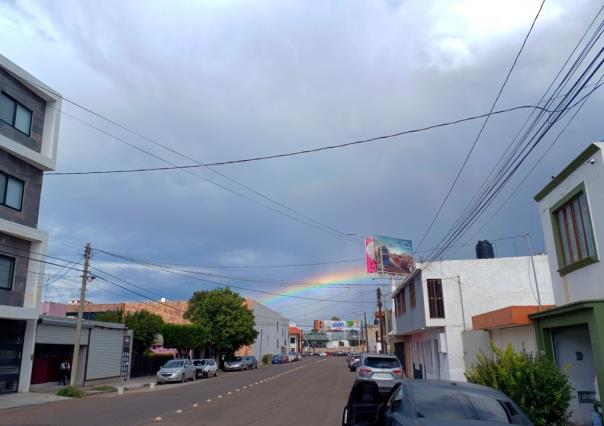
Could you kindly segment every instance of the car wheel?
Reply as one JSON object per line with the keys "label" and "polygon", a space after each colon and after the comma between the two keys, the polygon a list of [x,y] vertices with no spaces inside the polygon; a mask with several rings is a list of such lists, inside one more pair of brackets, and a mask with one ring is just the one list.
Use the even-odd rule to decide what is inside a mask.
{"label": "car wheel", "polygon": [[217,377],[218,376],[218,372],[216,370],[214,373],[214,377]]}
{"label": "car wheel", "polygon": [[184,383],[185,381],[185,377],[184,373],[183,373],[180,378],[180,383]]}

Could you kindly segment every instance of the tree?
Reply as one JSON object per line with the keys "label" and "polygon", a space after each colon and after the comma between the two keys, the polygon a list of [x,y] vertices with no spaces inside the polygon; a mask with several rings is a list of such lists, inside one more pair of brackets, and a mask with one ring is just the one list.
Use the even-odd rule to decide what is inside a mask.
{"label": "tree", "polygon": [[142,355],[154,343],[156,335],[160,333],[163,325],[164,324],[162,319],[159,315],[153,314],[145,310],[141,310],[135,312],[126,314],[124,320],[126,326],[130,329],[134,331],[133,340],[133,348],[135,354]]}
{"label": "tree", "polygon": [[331,319],[333,321],[339,321],[341,320],[340,317],[336,316],[332,316]]}
{"label": "tree", "polygon": [[206,334],[202,327],[195,325],[171,324],[168,323],[163,325],[161,332],[163,339],[163,347],[176,349],[181,357],[186,357],[191,350],[201,349],[206,344]]}
{"label": "tree", "polygon": [[206,332],[206,346],[219,354],[231,353],[244,345],[251,345],[259,333],[254,328],[254,316],[251,310],[244,304],[246,300],[226,287],[226,289],[216,289],[209,291],[203,291],[195,292],[189,301],[189,305],[184,317],[194,324],[203,328]]}
{"label": "tree", "polygon": [[112,310],[114,311],[99,312],[95,314],[94,319],[94,320],[103,322],[118,323],[122,323],[123,321],[123,315],[122,311],[118,310]]}
{"label": "tree", "polygon": [[469,382],[489,386],[502,391],[518,404],[536,426],[557,425],[566,425],[570,416],[569,408],[572,388],[568,381],[567,375],[561,372],[552,360],[540,353],[515,352],[510,345],[504,350],[491,343],[491,349],[494,355],[493,359],[480,352],[477,357],[477,362],[466,376]]}

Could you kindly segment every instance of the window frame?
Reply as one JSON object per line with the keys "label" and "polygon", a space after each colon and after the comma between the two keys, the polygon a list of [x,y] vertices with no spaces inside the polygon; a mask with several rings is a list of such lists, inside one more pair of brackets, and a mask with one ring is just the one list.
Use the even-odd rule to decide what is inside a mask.
{"label": "window frame", "polygon": [[404,314],[406,313],[406,288],[403,288],[401,291],[400,296],[401,294],[401,313]]}
{"label": "window frame", "polygon": [[14,284],[15,267],[16,263],[16,258],[14,257],[9,256],[0,254],[0,258],[7,259],[11,262],[11,265],[9,279],[9,285],[10,286],[6,287],[0,285],[0,290],[11,291],[12,291]]}
{"label": "window frame", "polygon": [[[11,100],[15,103],[15,107],[13,113],[12,119],[12,123],[8,123],[0,118],[0,120],[26,136],[31,138],[31,129],[33,124],[34,112],[33,110],[29,108],[25,105],[17,100],[15,98],[4,91],[0,91],[0,95],[4,96]],[[30,113],[30,123],[28,132],[26,133],[19,129],[15,126],[16,120],[17,109],[17,105],[22,107]]]}
{"label": "window frame", "polygon": [[415,308],[417,303],[416,298],[416,291],[415,280],[413,280],[408,284],[409,289],[410,309],[414,309]]}
{"label": "window frame", "polygon": [[[5,172],[1,171],[0,170],[0,174],[6,177],[6,183],[3,194],[0,194],[0,205],[11,209],[16,211],[23,212],[23,203],[26,185],[26,182],[23,180],[13,176]],[[23,189],[21,193],[20,204],[20,208],[18,209],[10,205],[6,204],[6,200],[10,178],[20,182],[22,185]]]}
{"label": "window frame", "polygon": [[[432,279],[427,279],[426,282],[428,297],[429,312],[430,318],[437,319],[445,319],[444,298],[444,294],[442,284],[442,279],[438,278],[434,278]],[[440,289],[440,296],[438,295],[439,291]],[[442,312],[442,316],[438,315]]]}
{"label": "window frame", "polygon": [[[563,276],[589,265],[599,262],[598,251],[596,243],[595,232],[591,214],[590,203],[584,181],[570,191],[549,209],[558,266],[558,273]],[[558,212],[565,207],[576,198],[580,196],[582,192],[586,201],[586,210],[591,230],[591,235],[594,254],[583,257],[570,263],[566,263],[566,257],[564,253],[563,242],[563,238],[558,220]],[[589,244],[586,240],[586,245],[589,246]],[[586,226],[584,222],[583,226]]]}

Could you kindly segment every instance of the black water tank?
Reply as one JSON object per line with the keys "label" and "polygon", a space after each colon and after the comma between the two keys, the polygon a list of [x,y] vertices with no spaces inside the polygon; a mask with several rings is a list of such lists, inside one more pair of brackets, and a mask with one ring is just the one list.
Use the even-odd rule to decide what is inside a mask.
{"label": "black water tank", "polygon": [[493,258],[495,257],[494,252],[493,245],[487,240],[482,240],[477,242],[476,249],[476,257],[479,259],[484,259]]}

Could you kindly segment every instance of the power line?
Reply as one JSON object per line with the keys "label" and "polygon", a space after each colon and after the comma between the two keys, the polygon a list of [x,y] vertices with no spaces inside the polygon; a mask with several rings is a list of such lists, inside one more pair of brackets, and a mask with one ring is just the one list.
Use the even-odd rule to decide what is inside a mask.
{"label": "power line", "polygon": [[507,74],[489,111],[489,115],[486,116],[478,133],[469,151],[466,156],[449,189],[436,213],[422,237],[417,247],[420,248],[431,230],[451,195],[460,177],[463,172],[481,137],[493,111],[497,104],[508,82],[511,75],[515,68],[519,58],[523,51],[525,46],[545,3],[545,0],[543,0],[521,45]]}
{"label": "power line", "polygon": [[541,107],[532,105],[523,105],[505,109],[468,117],[452,121],[445,122],[428,126],[360,140],[339,144],[284,153],[271,155],[232,160],[199,164],[162,167],[103,170],[60,172],[51,172],[45,173],[45,176],[58,176],[81,175],[133,173],[186,169],[193,169],[203,167],[219,166],[259,161],[293,156],[324,151],[373,142],[381,141],[404,135],[422,132],[438,128],[450,126],[482,118],[525,109],[530,109],[543,110],[547,112],[552,112]]}

